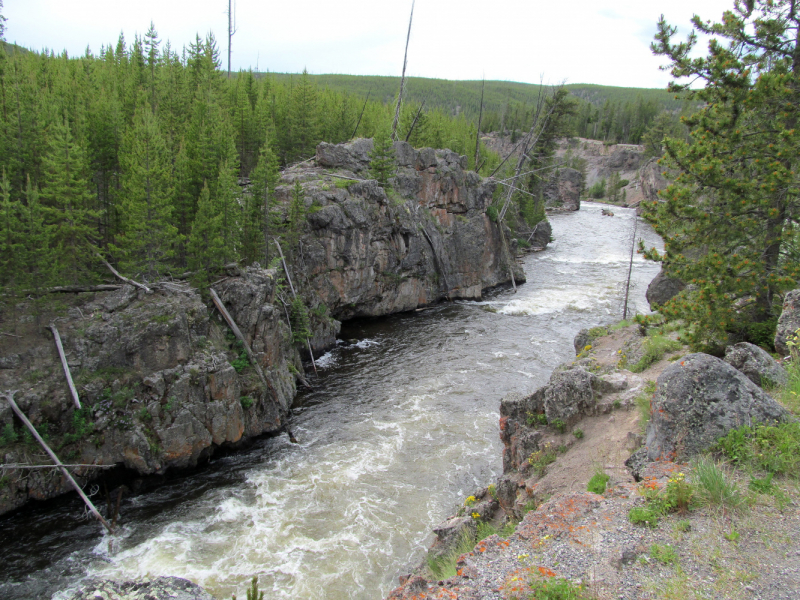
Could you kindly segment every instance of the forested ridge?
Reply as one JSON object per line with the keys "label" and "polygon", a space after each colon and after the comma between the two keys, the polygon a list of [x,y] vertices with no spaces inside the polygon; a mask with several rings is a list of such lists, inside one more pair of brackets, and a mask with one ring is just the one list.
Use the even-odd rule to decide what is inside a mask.
{"label": "forested ridge", "polygon": [[[105,257],[127,274],[148,281],[179,272],[211,273],[225,263],[264,261],[267,238],[301,226],[302,189],[295,189],[295,208],[276,207],[275,192],[280,168],[312,157],[319,141],[337,143],[356,137],[369,137],[392,121],[393,107],[374,99],[366,102],[350,93],[320,87],[305,73],[287,81],[243,71],[228,79],[220,69],[219,51],[213,36],[196,40],[179,51],[160,41],[153,26],[143,38],[136,37],[129,45],[122,35],[116,45],[77,57],[51,53],[21,52],[8,44],[0,58],[0,283],[10,290],[95,282],[108,275],[100,259]],[[475,127],[469,120],[432,111],[419,117],[409,140],[417,146],[449,147],[474,159]],[[399,133],[404,140],[417,113],[410,102],[403,111]],[[250,178],[250,193],[242,194],[239,182],[242,177]]]}
{"label": "forested ridge", "polygon": [[[439,111],[447,115],[467,117],[471,122],[477,122],[483,97],[482,133],[503,132],[512,134],[530,128],[531,115],[542,89],[550,86],[515,82],[470,80],[464,81],[411,77],[407,79],[407,98],[411,103]],[[663,89],[627,88],[586,84],[567,84],[563,86],[577,102],[577,109],[571,119],[570,126],[576,136],[618,143],[641,144],[643,135],[659,114],[666,113],[672,116],[671,122],[677,123],[680,114],[688,109],[684,100]],[[388,76],[364,76],[333,74],[308,75],[319,86],[385,102],[394,102],[401,78]],[[272,77],[281,82],[293,81],[298,75],[275,72]]]}

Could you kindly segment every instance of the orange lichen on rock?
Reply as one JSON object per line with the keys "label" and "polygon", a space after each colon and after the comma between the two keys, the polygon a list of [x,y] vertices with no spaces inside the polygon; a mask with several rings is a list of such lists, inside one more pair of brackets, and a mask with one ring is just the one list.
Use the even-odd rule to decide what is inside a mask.
{"label": "orange lichen on rock", "polygon": [[544,504],[538,509],[527,514],[516,530],[518,535],[523,539],[534,540],[545,534],[555,537],[574,532],[576,522],[594,509],[600,506],[604,500],[602,496],[588,492],[576,492],[560,496]]}
{"label": "orange lichen on rock", "polygon": [[557,575],[556,574],[553,570],[549,568],[544,566],[539,566],[538,570],[541,575],[545,577],[554,577]]}

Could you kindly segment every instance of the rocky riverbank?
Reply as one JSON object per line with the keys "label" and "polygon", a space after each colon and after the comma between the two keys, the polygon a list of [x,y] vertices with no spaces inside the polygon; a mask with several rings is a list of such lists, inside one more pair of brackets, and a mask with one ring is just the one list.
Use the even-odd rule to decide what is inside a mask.
{"label": "rocky riverbank", "polygon": [[[19,298],[4,297],[0,311],[0,392],[10,393],[65,463],[82,486],[114,467],[116,482],[196,466],[219,448],[237,448],[254,436],[279,433],[286,425],[298,383],[303,382],[301,355],[307,356],[306,344],[293,341],[289,311],[291,299],[283,270],[231,266],[211,284],[243,334],[266,378],[264,383],[207,295],[178,279],[153,284],[149,293],[129,285],[110,284],[87,291],[34,294]],[[395,144],[397,171],[389,191],[368,178],[370,140],[357,140],[345,145],[320,144],[315,159],[284,171],[277,192],[286,213],[295,185],[299,183],[308,215],[295,240],[285,242],[291,280],[307,312],[311,351],[319,353],[334,344],[342,320],[411,310],[447,299],[480,299],[486,289],[525,277],[515,258],[516,242],[485,214],[496,184],[464,169],[467,159],[447,150],[415,149],[401,141]],[[55,469],[30,469],[25,466],[51,463],[4,400],[0,400],[0,449],[4,466],[0,489],[0,515],[29,501],[48,499],[71,491],[68,481]],[[49,324],[58,328],[82,404],[80,411],[72,403]],[[549,242],[549,225],[540,228]]]}
{"label": "rocky riverbank", "polygon": [[[730,347],[724,361],[704,354],[688,354],[674,338],[658,356],[637,325],[583,331],[576,339],[576,360],[555,370],[548,384],[527,397],[509,397],[502,400],[500,428],[504,447],[502,476],[491,486],[466,499],[460,512],[435,528],[436,539],[426,560],[388,597],[392,599],[459,598],[523,598],[535,590],[558,585],[584,597],[634,599],[692,597],[761,598],[792,598],[800,585],[800,547],[794,534],[800,530],[800,498],[791,479],[778,481],[770,493],[749,493],[747,510],[724,510],[709,502],[662,517],[659,527],[632,523],[630,510],[644,508],[658,492],[684,481],[699,485],[689,462],[732,428],[754,422],[769,424],[797,419],[759,386],[786,378],[785,370],[764,351],[747,343]],[[729,483],[744,498],[752,473],[725,468]],[[781,322],[785,324],[798,316],[793,295],[788,296]],[[600,473],[607,482],[594,492],[587,491],[587,483]]]}

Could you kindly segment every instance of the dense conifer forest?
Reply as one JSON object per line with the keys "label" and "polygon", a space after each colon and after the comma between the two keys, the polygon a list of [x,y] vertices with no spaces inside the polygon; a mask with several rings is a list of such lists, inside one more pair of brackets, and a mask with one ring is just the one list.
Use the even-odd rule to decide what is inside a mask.
{"label": "dense conifer forest", "polygon": [[[276,211],[274,195],[279,169],[312,157],[320,140],[336,143],[359,137],[372,137],[378,129],[392,122],[393,107],[376,98],[366,101],[354,94],[320,86],[306,73],[287,79],[241,72],[228,79],[220,68],[219,50],[213,37],[199,38],[179,51],[160,40],[153,26],[145,36],[128,43],[122,36],[116,44],[76,57],[50,52],[29,52],[7,44],[0,58],[0,284],[11,290],[94,282],[107,275],[101,256],[128,274],[146,280],[189,270],[205,274],[233,260],[250,264],[264,257],[265,230],[277,234],[297,226],[296,211]],[[399,135],[417,146],[449,147],[474,159],[475,125],[462,116],[454,118],[438,110],[422,114],[408,137],[417,110],[410,102],[404,106]],[[250,194],[241,194],[241,178],[251,179]]]}

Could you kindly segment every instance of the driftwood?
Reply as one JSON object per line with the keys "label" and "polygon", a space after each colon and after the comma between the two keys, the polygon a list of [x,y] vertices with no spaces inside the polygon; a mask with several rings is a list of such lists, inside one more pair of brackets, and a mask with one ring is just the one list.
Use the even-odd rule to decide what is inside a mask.
{"label": "driftwood", "polygon": [[405,82],[405,78],[407,63],[407,54],[410,38],[410,34],[412,25],[414,6],[415,2],[412,0],[412,7],[410,16],[406,43],[404,56],[404,60],[401,78],[400,87],[392,129],[392,139],[397,141],[397,130],[399,125],[401,108]]}
{"label": "driftwood", "polygon": [[3,394],[14,412],[22,421],[34,437],[40,444],[73,487],[93,514],[112,535],[114,532],[113,527],[105,520],[68,471],[55,454],[41,437],[39,433],[16,404],[14,400],[15,391],[10,391]]}
{"label": "driftwood", "polygon": [[49,328],[53,333],[56,345],[64,373],[73,399],[75,405],[80,411],[81,405],[78,394],[74,384],[64,351],[60,336],[54,322],[50,323]]}
{"label": "driftwood", "polygon": [[252,350],[235,322],[229,313],[213,288],[209,288],[209,292],[213,302],[224,318],[238,340],[242,343],[248,357],[264,387],[272,390],[276,400],[278,398],[268,381]]}
{"label": "driftwood", "polygon": [[[287,279],[294,299],[298,298],[297,297],[294,287],[292,283],[288,268],[283,254],[282,249],[277,239],[274,239],[275,243],[278,249]],[[312,363],[315,373],[317,373],[317,370],[313,353],[310,343],[310,339],[306,338],[307,346]]]}
{"label": "driftwood", "polygon": [[146,286],[133,280],[123,276],[106,260],[99,253],[95,253],[98,257],[115,276],[121,280],[142,290],[147,293],[151,293],[151,290]]}

